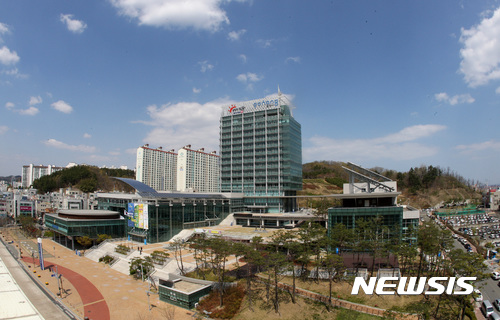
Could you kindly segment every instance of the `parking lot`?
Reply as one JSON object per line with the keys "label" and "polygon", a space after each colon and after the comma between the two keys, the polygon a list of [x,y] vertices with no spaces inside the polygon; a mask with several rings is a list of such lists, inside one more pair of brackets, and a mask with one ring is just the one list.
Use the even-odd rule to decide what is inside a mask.
{"label": "parking lot", "polygon": [[[500,247],[500,218],[495,214],[485,214],[478,214],[454,216],[450,216],[440,217],[438,221],[443,224],[447,224],[457,231],[473,238],[476,240],[482,245],[487,242],[492,242],[496,247]],[[464,245],[467,241],[464,238],[461,242],[459,238],[458,240]]]}

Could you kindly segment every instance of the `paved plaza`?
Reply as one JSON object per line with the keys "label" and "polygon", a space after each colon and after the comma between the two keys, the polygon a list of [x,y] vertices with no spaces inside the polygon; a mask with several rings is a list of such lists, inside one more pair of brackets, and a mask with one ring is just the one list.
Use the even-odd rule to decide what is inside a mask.
{"label": "paved plaza", "polygon": [[[22,266],[27,270],[33,282],[37,282],[50,293],[54,300],[63,304],[78,318],[83,319],[87,317],[94,320],[123,319],[165,319],[165,314],[175,308],[175,319],[193,319],[193,312],[159,301],[158,294],[147,294],[150,288],[149,283],[136,280],[131,276],[115,270],[108,265],[93,261],[83,256],[78,255],[73,251],[49,239],[43,239],[45,270],[41,270],[38,259],[31,256],[30,250],[38,246],[34,240],[25,239],[16,231],[3,229],[1,236],[4,243],[13,242],[7,245],[22,250]],[[48,301],[32,301],[33,305],[38,309],[45,319],[56,319],[51,311],[43,313],[40,310]],[[158,248],[158,244],[143,245],[143,255]],[[62,284],[61,289],[54,274],[55,270],[62,275]],[[0,247],[5,247],[1,243]]]}

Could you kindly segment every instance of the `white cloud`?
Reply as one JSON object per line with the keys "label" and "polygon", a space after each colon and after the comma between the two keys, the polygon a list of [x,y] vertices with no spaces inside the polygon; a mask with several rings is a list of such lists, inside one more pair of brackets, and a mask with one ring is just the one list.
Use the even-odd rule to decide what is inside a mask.
{"label": "white cloud", "polygon": [[61,100],[58,101],[51,104],[51,107],[56,110],[67,114],[71,113],[73,111],[73,107]]}
{"label": "white cloud", "polygon": [[6,74],[7,75],[12,76],[19,79],[24,79],[28,78],[28,75],[19,73],[19,70],[16,68],[12,68],[14,69],[6,70],[1,71],[2,74]]}
{"label": "white cloud", "polygon": [[14,110],[17,112],[22,115],[26,115],[33,116],[39,113],[39,109],[35,107],[32,106],[27,109],[21,110]]}
{"label": "white cloud", "polygon": [[40,96],[36,97],[31,96],[29,101],[29,105],[32,106],[42,103],[42,98]]}
{"label": "white cloud", "polygon": [[83,137],[87,139],[92,137],[91,136],[91,135],[87,133],[84,133]]}
{"label": "white cloud", "polygon": [[5,34],[9,32],[9,29],[7,25],[3,23],[0,22],[0,34]]}
{"label": "white cloud", "polygon": [[232,31],[228,33],[228,39],[232,41],[236,41],[240,39],[240,37],[246,33],[246,29],[242,29],[237,31]]}
{"label": "white cloud", "polygon": [[368,139],[341,140],[324,137],[316,136],[309,139],[310,147],[305,147],[303,153],[307,161],[322,159],[338,159],[344,161],[359,161],[367,159],[379,159],[408,160],[431,156],[438,152],[437,148],[432,146],[428,146],[418,142],[416,140],[429,137],[446,128],[445,126],[439,125],[418,125],[405,128],[399,132],[376,138]]}
{"label": "white cloud", "polygon": [[456,95],[451,97],[446,93],[442,92],[444,93],[441,93],[435,94],[435,99],[440,102],[444,102],[453,105],[465,103],[469,104],[475,102],[475,99],[469,94]]}
{"label": "white cloud", "polygon": [[248,62],[247,61],[247,58],[245,54],[240,54],[239,57],[242,61],[244,63]]}
{"label": "white cloud", "polygon": [[293,62],[298,63],[300,63],[301,60],[300,57],[288,57],[287,59],[286,57],[285,63]]}
{"label": "white cloud", "polygon": [[110,0],[113,6],[117,8],[120,14],[134,19],[138,20],[139,25],[145,25],[159,27],[164,27],[168,29],[183,29],[192,28],[196,30],[206,30],[214,32],[220,29],[222,24],[229,24],[229,20],[225,11],[221,8],[221,4],[230,1],[214,0],[193,0],[189,1],[181,0]]}
{"label": "white cloud", "polygon": [[96,151],[96,149],[94,146],[78,145],[70,145],[60,141],[53,139],[49,139],[43,142],[46,146],[55,148],[60,149],[89,153],[92,153]]}
{"label": "white cloud", "polygon": [[263,78],[258,76],[257,74],[248,72],[249,73],[243,74],[241,74],[236,77],[237,80],[243,83],[252,82],[256,82],[262,80]]}
{"label": "white cloud", "polygon": [[203,73],[207,72],[205,71],[209,71],[213,70],[214,66],[210,64],[209,64],[207,60],[203,61],[198,62],[199,66],[200,64],[200,71]]}
{"label": "white cloud", "polygon": [[466,145],[459,145],[455,147],[456,149],[461,151],[462,153],[469,154],[475,154],[476,152],[493,151],[500,151],[500,142],[498,141],[490,140],[483,142],[474,144]]}
{"label": "white cloud", "polygon": [[13,109],[15,106],[15,104],[11,102],[7,102],[5,105],[6,108],[9,109]]}
{"label": "white cloud", "polygon": [[460,54],[462,58],[460,65],[460,72],[464,74],[465,81],[472,87],[474,87],[486,84],[491,80],[500,79],[500,8],[497,8],[491,16],[483,19],[479,24],[468,29],[462,28],[461,32],[460,41],[463,45]]}
{"label": "white cloud", "polygon": [[193,87],[192,91],[194,92],[192,93],[196,93],[196,94],[201,92],[201,89]]}
{"label": "white cloud", "polygon": [[86,23],[80,20],[72,19],[74,15],[70,14],[61,14],[60,17],[60,21],[64,23],[69,31],[70,31],[74,33],[83,33],[83,32],[87,27]]}
{"label": "white cloud", "polygon": [[219,124],[219,119],[222,111],[221,107],[232,103],[226,99],[222,99],[202,104],[191,102],[181,102],[174,104],[167,104],[160,107],[151,104],[147,109],[150,120],[146,124],[153,127],[143,140],[143,142],[158,146],[162,146],[166,149],[177,149],[187,144],[191,144],[195,148],[199,148],[203,147],[207,151],[218,150]]}
{"label": "white cloud", "polygon": [[[7,25],[3,23],[0,22],[0,35],[5,34],[10,32],[10,31]],[[1,37],[0,38],[0,42],[2,42],[3,41]]]}
{"label": "white cloud", "polygon": [[4,47],[0,48],[0,63],[4,64],[5,65],[9,65],[16,64],[20,59],[16,52],[14,51],[11,52],[6,46],[2,46]]}
{"label": "white cloud", "polygon": [[0,135],[2,135],[6,133],[6,132],[10,129],[6,126],[1,125],[0,128]]}
{"label": "white cloud", "polygon": [[266,39],[260,39],[256,41],[258,42],[257,43],[261,45],[262,47],[266,48],[271,47],[274,41],[275,40],[270,39],[264,40]]}

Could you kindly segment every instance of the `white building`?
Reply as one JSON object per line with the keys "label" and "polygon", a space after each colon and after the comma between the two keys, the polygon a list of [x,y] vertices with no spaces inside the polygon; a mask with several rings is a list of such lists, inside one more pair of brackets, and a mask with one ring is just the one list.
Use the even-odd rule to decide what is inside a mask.
{"label": "white building", "polygon": [[137,149],[136,174],[136,180],[142,182],[158,191],[183,191],[206,192],[219,192],[219,157],[215,151],[208,153],[204,152],[204,149],[193,150],[190,145],[180,148],[177,154],[173,149],[169,151],[165,151],[160,147],[156,149],[151,148],[147,144]]}
{"label": "white building", "polygon": [[22,169],[22,187],[27,188],[32,185],[34,180],[41,178],[42,176],[49,175],[57,171],[64,169],[64,167],[58,167],[51,165],[46,166],[42,165],[35,165],[32,164],[28,165],[24,165]]}
{"label": "white building", "polygon": [[490,209],[497,211],[500,210],[500,189],[498,190],[493,189],[491,190],[490,191]]}
{"label": "white building", "polygon": [[182,192],[186,191],[203,192],[219,192],[219,157],[216,153],[216,151],[209,153],[205,153],[203,148],[196,150],[191,149],[191,145],[188,145],[178,150],[177,157],[177,171],[176,190]]}
{"label": "white building", "polygon": [[177,155],[173,149],[169,151],[165,151],[160,147],[156,149],[150,148],[148,144],[147,144],[137,149],[136,172],[136,180],[142,182],[158,191],[176,190],[176,181]]}

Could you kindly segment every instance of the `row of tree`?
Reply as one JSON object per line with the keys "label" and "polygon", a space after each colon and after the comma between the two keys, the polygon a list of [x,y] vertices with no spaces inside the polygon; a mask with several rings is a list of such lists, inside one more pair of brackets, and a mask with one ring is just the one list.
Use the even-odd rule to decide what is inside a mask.
{"label": "row of tree", "polygon": [[[237,275],[246,282],[246,292],[249,308],[253,311],[255,295],[253,283],[257,279],[265,282],[265,298],[277,313],[280,309],[281,291],[278,284],[286,276],[291,277],[292,283],[291,297],[294,304],[296,300],[295,291],[297,278],[308,281],[327,281],[329,289],[327,308],[332,305],[332,293],[336,282],[351,280],[344,277],[344,272],[349,266],[345,264],[344,256],[351,255],[363,260],[363,254],[368,252],[372,261],[372,273],[375,267],[375,260],[380,258],[389,260],[390,255],[398,259],[403,276],[475,276],[480,280],[485,278],[483,260],[480,255],[467,253],[462,250],[451,250],[452,238],[450,232],[439,228],[433,223],[427,224],[416,230],[418,241],[414,242],[402,241],[398,230],[392,230],[381,225],[381,220],[376,218],[369,221],[361,222],[356,231],[348,229],[342,224],[335,225],[328,236],[324,227],[314,224],[300,228],[298,231],[288,230],[278,230],[265,244],[262,237],[256,236],[249,243],[233,242],[220,237],[207,237],[203,234],[186,243],[179,241],[174,242],[174,256],[182,273],[186,273],[181,252],[188,247],[193,250],[196,263],[195,275],[203,279],[211,277],[218,283],[220,306],[224,305],[224,293],[225,283],[232,280],[227,274],[227,262],[230,256],[235,256],[237,261],[245,263],[238,266]],[[463,317],[471,302],[464,296],[448,296],[444,294],[435,299],[424,297],[420,303],[394,310],[423,314],[428,319],[443,319]],[[328,275],[322,280],[319,273]],[[254,276],[260,273],[259,277]]]}

